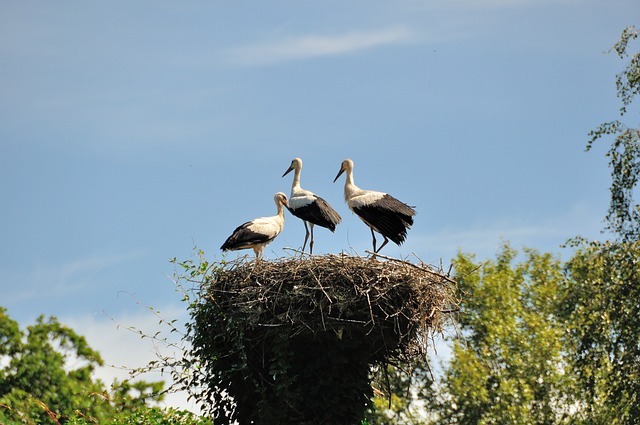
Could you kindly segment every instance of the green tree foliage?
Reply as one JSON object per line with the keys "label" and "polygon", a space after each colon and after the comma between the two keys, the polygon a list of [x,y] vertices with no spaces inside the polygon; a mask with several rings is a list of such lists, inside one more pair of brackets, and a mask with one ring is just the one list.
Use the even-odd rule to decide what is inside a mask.
{"label": "green tree foliage", "polygon": [[[639,205],[633,200],[633,194],[640,172],[640,131],[636,128],[630,128],[618,119],[603,123],[591,133],[587,146],[589,151],[597,140],[611,136],[615,136],[606,156],[609,156],[612,182],[610,189],[611,195],[610,208],[607,216],[608,228],[616,234],[623,240],[638,240],[640,236],[640,212]],[[638,34],[634,27],[628,27],[623,32],[620,39],[612,48],[622,60],[630,58],[623,71],[616,76],[617,96],[621,99],[620,118],[626,116],[633,101],[640,91],[640,52],[629,54],[629,43],[637,40]]]}
{"label": "green tree foliage", "polygon": [[412,359],[410,364],[399,364],[395,366],[387,366],[386,370],[378,368],[373,371],[373,385],[376,390],[370,407],[366,415],[367,424],[376,425],[412,425],[423,424],[425,420],[425,400],[429,398],[434,383],[430,367],[426,359],[421,356]]}
{"label": "green tree foliage", "polygon": [[573,384],[562,356],[565,351],[562,325],[555,314],[558,292],[563,280],[561,261],[549,254],[541,254],[533,250],[525,250],[525,261],[515,264],[516,251],[505,245],[494,260],[478,265],[472,256],[460,254],[454,261],[457,277],[463,297],[459,321],[461,338],[455,338],[453,344],[453,357],[435,391],[430,394],[429,406],[433,414],[433,423],[442,424],[554,424],[567,423],[574,402],[570,389]]}
{"label": "green tree foliage", "polygon": [[152,406],[162,399],[163,382],[115,382],[111,391],[92,377],[95,368],[103,364],[100,354],[90,347],[84,338],[52,317],[47,319],[39,317],[34,325],[29,326],[23,331],[16,322],[9,317],[5,309],[0,306],[0,425],[29,424],[145,424],[149,423],[170,425],[187,424],[205,425],[211,423],[206,419],[197,417],[191,413],[172,409],[165,410]]}
{"label": "green tree foliage", "polygon": [[[62,416],[69,416],[75,409],[94,413],[94,403],[89,395],[103,391],[102,385],[93,381],[90,374],[104,362],[98,353],[91,349],[84,338],[60,323],[54,318],[39,317],[34,325],[28,327],[26,334],[20,330],[17,323],[9,318],[4,309],[0,309],[0,328],[3,333],[1,337],[7,348],[2,353],[10,356],[9,364],[0,371],[0,403],[42,423],[50,422],[53,411]],[[67,366],[70,359],[80,365],[73,369]],[[95,412],[98,418],[100,412]]]}
{"label": "green tree foliage", "polygon": [[640,317],[640,241],[632,242],[583,242],[581,248],[567,265],[568,276],[563,313],[575,345],[571,360],[581,386],[583,415],[586,423],[633,424],[640,423]]}
{"label": "green tree foliage", "polygon": [[[171,408],[167,409],[163,409],[156,407],[145,406],[127,412],[117,416],[99,422],[100,425],[211,425],[213,424],[209,419],[198,416],[190,412]],[[96,423],[93,419],[82,415],[78,415],[70,419],[67,425],[95,425]]]}
{"label": "green tree foliage", "polygon": [[[640,206],[633,200],[640,172],[640,131],[616,120],[603,124],[593,131],[587,149],[598,139],[614,137],[608,152],[612,179],[610,208],[607,216],[608,230],[614,232],[615,240],[606,242],[589,242],[578,238],[572,242],[579,250],[567,266],[567,285],[565,289],[563,313],[575,345],[572,359],[582,392],[585,419],[587,423],[640,424],[640,289]],[[640,91],[640,53],[630,53],[630,46],[639,35],[632,26],[623,31],[620,39],[612,48],[622,60],[628,60],[623,71],[616,76],[617,94],[621,101],[620,116],[627,116],[634,100]]]}

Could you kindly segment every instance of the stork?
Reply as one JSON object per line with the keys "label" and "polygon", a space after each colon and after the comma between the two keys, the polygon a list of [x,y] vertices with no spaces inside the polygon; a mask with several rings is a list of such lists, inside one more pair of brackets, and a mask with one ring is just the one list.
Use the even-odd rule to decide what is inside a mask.
{"label": "stork", "polygon": [[[398,245],[405,241],[407,230],[413,223],[413,217],[416,213],[415,209],[386,193],[360,189],[354,184],[353,173],[354,164],[352,160],[346,159],[342,163],[334,182],[346,171],[346,179],[344,189],[345,200],[351,210],[370,228],[373,241],[373,252],[377,253],[391,240]],[[376,251],[375,231],[384,236],[384,241]]]}
{"label": "stork", "polygon": [[[311,236],[309,253],[312,254],[314,243],[314,237],[313,233],[314,225],[318,225],[326,228],[334,232],[337,224],[341,222],[341,216],[322,198],[310,191],[302,189],[300,185],[300,177],[302,166],[302,160],[299,158],[294,158],[289,167],[282,176],[283,177],[292,171],[295,170],[288,207],[289,211],[295,216],[299,218],[303,221],[306,233],[302,251],[304,252],[309,236]],[[306,224],[309,223],[310,231]]]}
{"label": "stork", "polygon": [[260,260],[264,249],[270,242],[274,240],[283,229],[284,225],[284,211],[283,207],[288,206],[287,198],[284,193],[279,192],[274,195],[274,200],[277,206],[277,214],[274,216],[256,218],[241,225],[234,230],[221,247],[223,251],[253,248],[256,257],[256,261]]}

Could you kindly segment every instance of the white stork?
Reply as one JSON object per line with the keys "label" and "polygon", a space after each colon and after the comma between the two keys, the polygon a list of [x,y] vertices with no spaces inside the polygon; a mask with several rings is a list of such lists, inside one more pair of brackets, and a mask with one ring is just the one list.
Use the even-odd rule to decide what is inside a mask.
{"label": "white stork", "polygon": [[[376,254],[387,244],[389,239],[398,245],[404,241],[407,235],[407,230],[413,223],[413,217],[416,213],[415,209],[386,193],[360,189],[354,184],[353,173],[354,164],[352,160],[346,159],[342,163],[334,182],[345,172],[347,173],[344,189],[345,200],[350,208],[371,230],[373,241],[373,250]],[[374,230],[384,236],[384,241],[376,251],[376,240]]]}
{"label": "white stork", "polygon": [[[299,158],[294,158],[290,166],[281,177],[285,176],[293,170],[295,171],[288,208],[291,213],[302,220],[304,224],[306,233],[302,251],[304,252],[310,234],[311,235],[310,248],[310,254],[312,254],[314,242],[313,230],[315,224],[324,227],[334,232],[337,224],[341,222],[341,216],[322,198],[310,191],[300,188],[300,177],[302,166],[302,160]],[[309,223],[310,231],[307,226],[307,222]]]}
{"label": "white stork", "polygon": [[256,262],[262,257],[263,250],[270,242],[274,240],[283,229],[284,225],[284,211],[283,206],[288,206],[286,194],[279,192],[274,196],[274,200],[277,206],[277,215],[269,217],[261,217],[247,222],[237,227],[231,235],[227,239],[221,247],[222,251],[237,250],[252,248],[256,256]]}

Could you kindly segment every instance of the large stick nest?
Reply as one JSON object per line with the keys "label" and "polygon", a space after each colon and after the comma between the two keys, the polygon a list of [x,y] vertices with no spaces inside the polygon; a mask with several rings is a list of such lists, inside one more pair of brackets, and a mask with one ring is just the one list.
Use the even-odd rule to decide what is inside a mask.
{"label": "large stick nest", "polygon": [[418,264],[383,257],[388,261],[381,261],[374,257],[366,258],[343,254],[279,259],[274,261],[249,262],[241,260],[228,263],[213,276],[206,289],[209,297],[223,310],[250,317],[255,327],[286,327],[290,336],[306,333],[334,332],[341,337],[345,331],[366,338],[373,350],[372,354],[375,359],[384,359],[390,354],[426,352],[428,337],[441,330],[442,323],[454,307],[454,282],[440,271],[436,271],[424,264]]}
{"label": "large stick nest", "polygon": [[[397,359],[403,360],[426,355],[432,335],[439,331],[456,306],[454,297],[455,281],[426,265],[379,256],[366,258],[341,254],[337,255],[305,256],[267,261],[250,262],[243,259],[219,264],[204,280],[202,301],[194,312],[194,352],[200,360],[205,377],[197,383],[208,388],[205,392],[213,404],[209,408],[215,417],[247,423],[351,424],[361,417],[370,396],[369,370],[372,365],[386,365]],[[234,400],[230,405],[224,394],[230,395]]]}

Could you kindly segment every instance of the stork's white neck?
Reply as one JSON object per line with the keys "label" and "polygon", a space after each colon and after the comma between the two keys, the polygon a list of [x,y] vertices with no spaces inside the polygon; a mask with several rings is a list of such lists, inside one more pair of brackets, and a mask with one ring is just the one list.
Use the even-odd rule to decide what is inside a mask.
{"label": "stork's white neck", "polygon": [[283,222],[284,220],[284,207],[283,203],[279,202],[277,204],[277,216],[282,219]]}
{"label": "stork's white neck", "polygon": [[294,171],[294,176],[292,186],[292,190],[296,189],[297,187],[299,190],[300,186],[300,183],[301,167],[297,167]]}
{"label": "stork's white neck", "polygon": [[344,193],[345,201],[349,201],[353,197],[359,192],[361,191],[354,183],[353,170],[349,169],[346,173],[346,178],[344,188]]}

